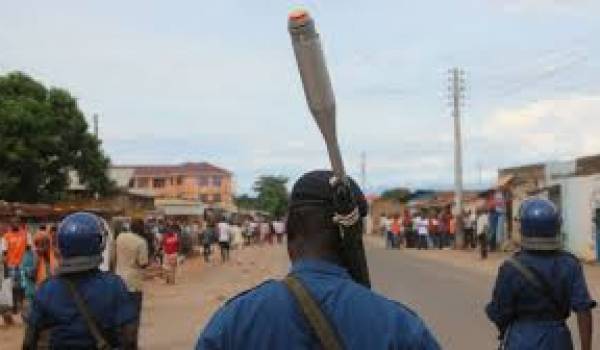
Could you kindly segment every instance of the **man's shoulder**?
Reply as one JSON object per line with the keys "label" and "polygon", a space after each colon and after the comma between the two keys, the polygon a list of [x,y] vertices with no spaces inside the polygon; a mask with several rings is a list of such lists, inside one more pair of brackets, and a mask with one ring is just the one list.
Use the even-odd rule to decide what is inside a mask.
{"label": "man's shoulder", "polygon": [[266,301],[273,300],[273,298],[276,294],[281,293],[283,287],[280,281],[271,279],[263,282],[252,288],[245,290],[229,299],[224,305],[223,307],[240,307],[244,305],[257,306],[262,301]]}

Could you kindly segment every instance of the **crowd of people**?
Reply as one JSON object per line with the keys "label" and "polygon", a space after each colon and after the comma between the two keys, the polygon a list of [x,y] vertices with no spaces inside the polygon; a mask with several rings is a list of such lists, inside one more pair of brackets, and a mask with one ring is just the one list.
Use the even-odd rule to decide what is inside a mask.
{"label": "crowd of people", "polygon": [[55,236],[56,232],[56,225],[52,223],[38,225],[33,230],[29,231],[27,225],[15,220],[5,228],[0,228],[0,249],[2,256],[0,267],[0,280],[2,284],[0,299],[0,312],[5,323],[9,325],[14,323],[13,316],[20,313],[25,315],[31,304],[37,288],[56,271],[59,261]]}
{"label": "crowd of people", "polygon": [[[230,259],[231,249],[241,248],[256,245],[283,243],[285,232],[285,222],[281,219],[262,216],[230,216],[220,215],[216,219],[210,220],[186,221],[149,219],[145,220],[140,219],[117,221],[110,225],[102,220],[107,232],[107,241],[102,269],[114,271],[123,278],[132,297],[141,311],[142,285],[144,269],[152,265],[159,268],[167,284],[175,284],[178,267],[193,250],[196,245],[201,246],[205,262],[211,262],[211,256],[215,246],[219,247],[221,262],[225,263]],[[56,237],[58,222],[26,223],[15,218],[10,224],[0,226],[0,249],[2,256],[0,263],[0,313],[5,324],[11,325],[15,323],[14,316],[21,315],[25,318],[37,289],[46,279],[56,274],[60,261],[60,254]]]}
{"label": "crowd of people", "polygon": [[[386,249],[398,249],[402,247],[425,249],[433,248],[440,249],[454,247],[456,242],[457,217],[449,208],[411,212],[407,209],[402,212],[390,216],[383,213],[379,220],[379,230],[385,239]],[[493,224],[487,210],[481,209],[476,211],[474,210],[463,213],[462,220],[466,247],[473,249],[479,247],[485,259],[487,252],[496,250],[498,246],[496,239],[490,232]]]}
{"label": "crowd of people", "polygon": [[229,220],[223,216],[213,224],[207,223],[205,227],[200,234],[199,239],[203,247],[203,254],[205,262],[210,262],[214,245],[218,245],[220,252],[222,262],[228,261],[230,256],[230,250],[233,248],[241,248],[253,245],[273,244],[276,242],[282,245],[285,232],[285,223],[281,218],[271,219],[267,217],[256,217],[250,216],[230,218]]}

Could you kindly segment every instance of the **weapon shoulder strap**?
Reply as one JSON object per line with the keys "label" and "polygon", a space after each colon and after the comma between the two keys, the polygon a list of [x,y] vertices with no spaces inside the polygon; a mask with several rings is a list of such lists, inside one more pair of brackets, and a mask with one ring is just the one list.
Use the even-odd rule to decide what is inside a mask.
{"label": "weapon shoulder strap", "polygon": [[105,337],[104,337],[93,316],[84,301],[81,295],[77,290],[75,285],[72,280],[66,278],[61,279],[64,281],[75,303],[78,310],[86,323],[88,328],[95,340],[97,345],[97,349],[104,350],[112,349]]}
{"label": "weapon shoulder strap", "polygon": [[317,303],[310,293],[298,278],[292,275],[288,275],[282,282],[292,294],[300,306],[302,311],[308,322],[317,336],[324,350],[342,350],[343,348],[339,339],[332,325],[326,317]]}
{"label": "weapon shoulder strap", "polygon": [[562,317],[563,312],[563,308],[558,300],[556,300],[552,291],[552,288],[546,279],[542,275],[532,268],[530,268],[514,257],[510,257],[507,261],[509,263],[533,286],[536,291],[545,297],[551,302],[555,309],[555,313],[557,317]]}

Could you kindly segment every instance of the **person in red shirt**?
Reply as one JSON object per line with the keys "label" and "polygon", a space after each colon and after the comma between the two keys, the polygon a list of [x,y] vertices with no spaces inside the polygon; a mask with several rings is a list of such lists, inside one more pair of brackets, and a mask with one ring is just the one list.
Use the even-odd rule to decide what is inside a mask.
{"label": "person in red shirt", "polygon": [[401,222],[400,218],[398,214],[394,214],[391,225],[392,241],[392,247],[395,248],[400,248],[402,239],[401,234],[402,229],[401,226]]}
{"label": "person in red shirt", "polygon": [[164,258],[166,274],[166,284],[175,284],[175,277],[178,261],[179,239],[176,233],[175,228],[171,227],[165,234],[163,238],[163,244],[162,242]]}

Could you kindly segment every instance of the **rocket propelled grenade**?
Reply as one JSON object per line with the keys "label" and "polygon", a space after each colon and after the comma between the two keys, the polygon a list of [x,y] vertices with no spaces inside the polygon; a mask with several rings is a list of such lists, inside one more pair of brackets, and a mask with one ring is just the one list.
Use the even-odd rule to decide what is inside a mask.
{"label": "rocket propelled grenade", "polygon": [[320,40],[313,20],[305,10],[296,10],[289,15],[288,27],[305,94],[309,108],[325,140],[333,170],[337,177],[342,178],[346,175],[338,145],[336,130],[336,110],[335,99],[321,46]]}
{"label": "rocket propelled grenade", "polygon": [[336,112],[335,99],[321,46],[319,36],[315,29],[314,21],[305,10],[296,10],[289,15],[288,27],[305,94],[309,108],[324,138],[336,182],[332,182],[336,212],[343,219],[338,222],[348,222],[339,225],[342,238],[342,248],[344,264],[352,278],[366,287],[370,287],[370,281],[362,238],[362,226],[356,221],[362,219],[359,214],[356,200],[348,183],[338,143],[336,129]]}

